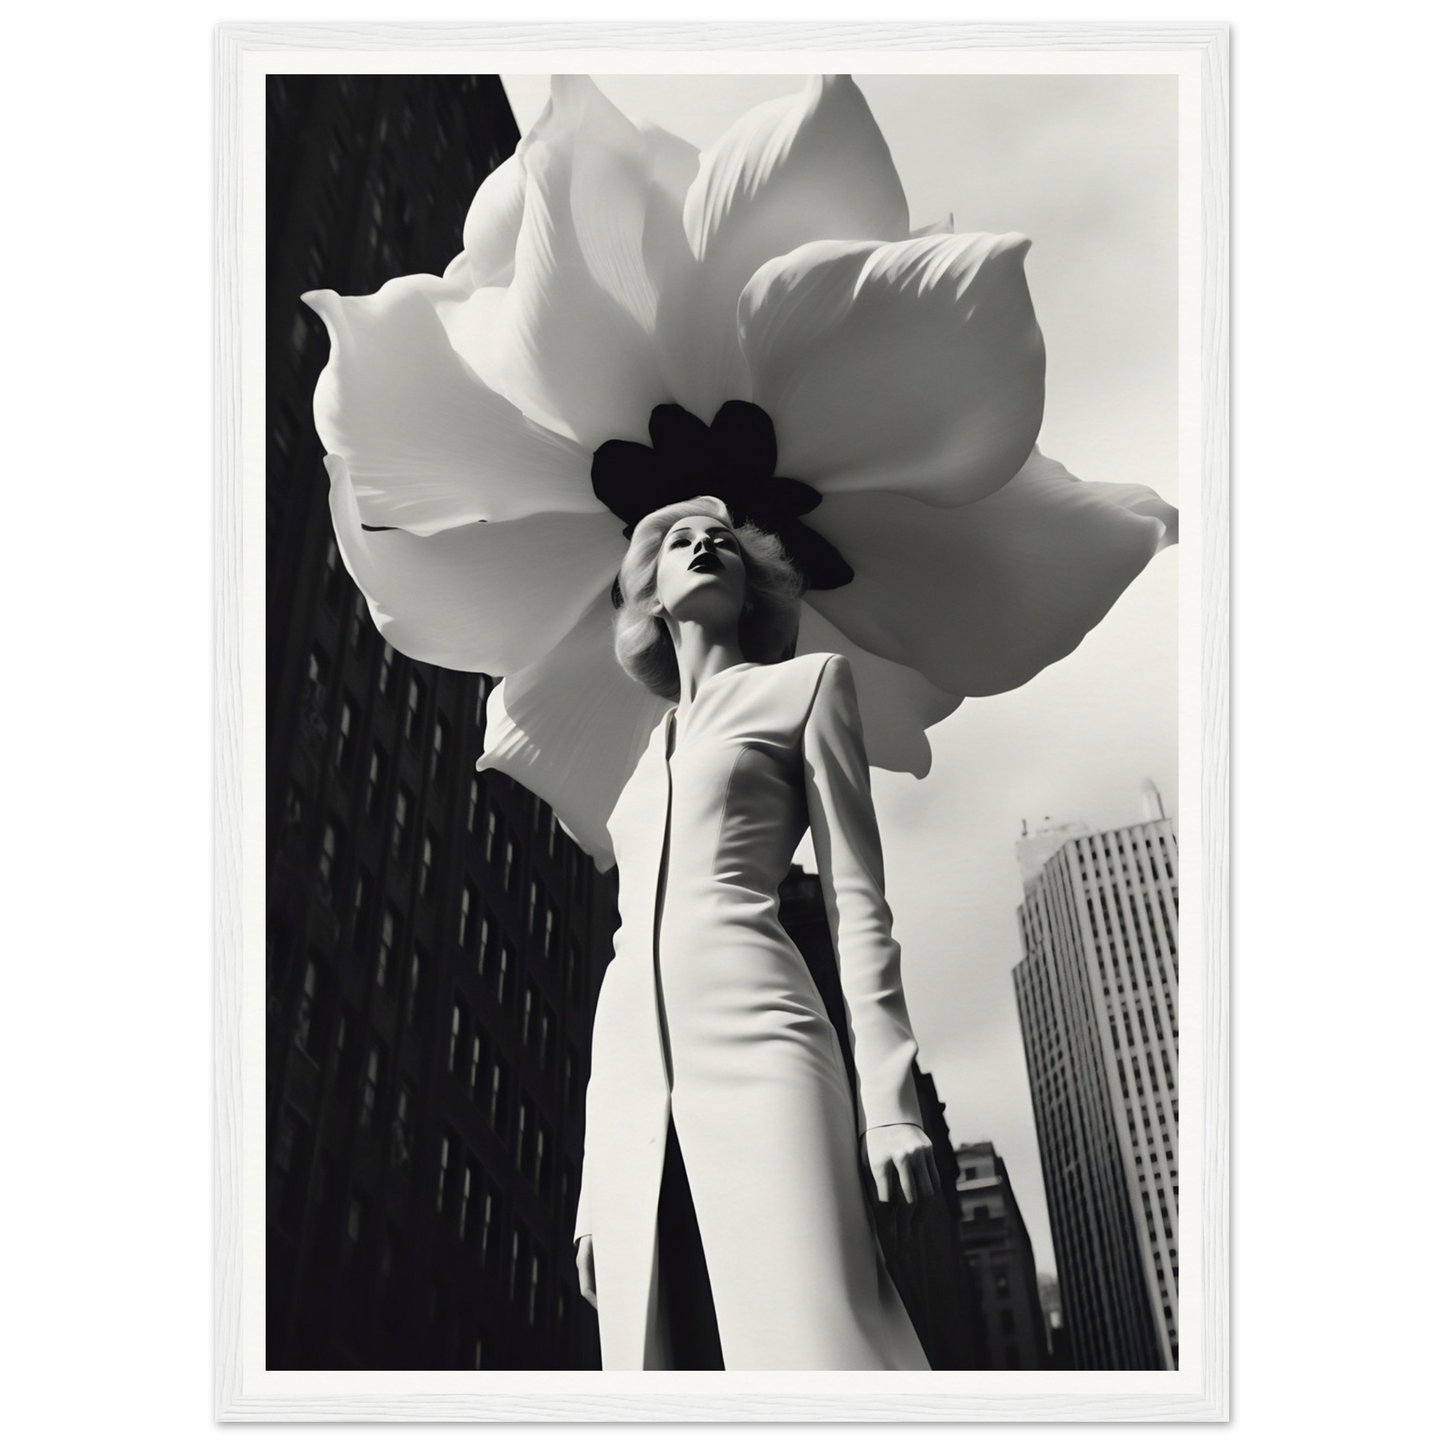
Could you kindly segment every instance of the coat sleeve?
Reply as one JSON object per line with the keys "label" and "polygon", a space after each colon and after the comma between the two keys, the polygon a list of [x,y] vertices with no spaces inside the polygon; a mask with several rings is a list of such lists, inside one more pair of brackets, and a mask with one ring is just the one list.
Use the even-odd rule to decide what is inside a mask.
{"label": "coat sleeve", "polygon": [[883,863],[855,689],[848,659],[834,654],[823,664],[802,734],[803,767],[810,825],[839,972],[858,1081],[858,1130],[894,1123],[922,1124],[911,1070],[917,1051],[903,994],[899,948],[892,935],[892,916],[884,895]]}

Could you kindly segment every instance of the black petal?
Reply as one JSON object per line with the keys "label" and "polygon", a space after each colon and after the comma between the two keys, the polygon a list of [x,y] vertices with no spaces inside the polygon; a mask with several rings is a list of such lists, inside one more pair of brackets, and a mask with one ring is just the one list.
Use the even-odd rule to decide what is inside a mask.
{"label": "black petal", "polygon": [[591,473],[594,494],[616,515],[631,527],[651,512],[673,500],[666,492],[657,456],[652,449],[639,443],[614,439],[606,442],[594,452]]}
{"label": "black petal", "polygon": [[765,410],[751,402],[733,400],[724,403],[715,416],[710,429],[716,457],[723,472],[735,485],[762,484],[772,477],[776,468],[777,452],[774,425]]}
{"label": "black petal", "polygon": [[832,590],[846,585],[854,579],[854,572],[832,543],[802,522],[788,522],[777,528],[776,532],[790,559],[803,577],[806,590]]}

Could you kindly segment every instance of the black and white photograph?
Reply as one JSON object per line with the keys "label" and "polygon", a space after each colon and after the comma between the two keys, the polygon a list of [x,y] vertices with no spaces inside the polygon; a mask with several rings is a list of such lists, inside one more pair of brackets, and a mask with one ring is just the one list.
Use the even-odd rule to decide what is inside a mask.
{"label": "black and white photograph", "polygon": [[247,187],[264,182],[264,220],[243,302],[265,383],[246,392],[247,696],[245,1354],[272,1392],[407,1390],[624,1390],[830,1388],[1058,1395],[1201,1390],[1205,1101],[1200,642],[1202,483],[1200,76],[1196,55],[1058,56],[1034,65],[792,66],[516,63],[475,70],[315,53],[263,54],[246,74]]}

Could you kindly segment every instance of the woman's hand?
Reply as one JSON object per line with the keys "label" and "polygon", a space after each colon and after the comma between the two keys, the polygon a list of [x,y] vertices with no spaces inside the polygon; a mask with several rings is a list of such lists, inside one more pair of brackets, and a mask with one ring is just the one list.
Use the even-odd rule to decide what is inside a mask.
{"label": "woman's hand", "polygon": [[582,1296],[596,1310],[597,1302],[592,1237],[587,1235],[578,1238],[576,1246],[576,1256],[579,1285]]}
{"label": "woman's hand", "polygon": [[868,1166],[874,1180],[879,1202],[884,1205],[899,1203],[914,1206],[932,1198],[941,1188],[931,1142],[923,1129],[907,1122],[868,1128],[864,1135],[864,1145]]}

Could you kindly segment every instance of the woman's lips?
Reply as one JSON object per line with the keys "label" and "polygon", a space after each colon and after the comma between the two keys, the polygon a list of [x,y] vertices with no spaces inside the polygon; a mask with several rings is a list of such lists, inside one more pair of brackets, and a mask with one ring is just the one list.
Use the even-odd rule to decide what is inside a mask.
{"label": "woman's lips", "polygon": [[699,553],[689,564],[688,570],[716,574],[723,572],[723,565],[720,559],[710,553]]}

